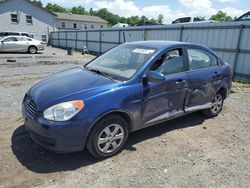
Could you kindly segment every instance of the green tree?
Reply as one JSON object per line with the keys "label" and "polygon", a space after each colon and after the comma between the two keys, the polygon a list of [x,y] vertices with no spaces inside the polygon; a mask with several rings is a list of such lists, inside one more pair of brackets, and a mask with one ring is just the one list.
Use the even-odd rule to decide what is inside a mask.
{"label": "green tree", "polygon": [[152,19],[148,20],[154,24],[158,24],[158,20],[154,18],[150,18]]}
{"label": "green tree", "polygon": [[[45,7],[46,8],[51,11],[53,12],[70,13],[70,12],[74,14],[89,15],[98,16],[107,21],[108,21],[109,25],[111,26],[117,24],[118,22],[125,23],[126,23],[132,26],[136,25],[139,22],[143,23],[150,20],[145,16],[140,16],[142,17],[137,16],[133,16],[126,18],[127,17],[122,17],[116,14],[114,14],[110,12],[105,8],[99,9],[98,11],[94,11],[93,8],[90,8],[89,11],[86,11],[84,7],[81,6],[73,7],[70,9],[68,9],[57,4],[48,3]],[[163,15],[160,15],[156,18],[151,18],[151,20],[150,21],[156,24],[164,22],[163,21]],[[42,2],[39,0],[35,0],[33,1],[39,4]]]}
{"label": "green tree", "polygon": [[222,11],[218,11],[215,15],[213,15],[208,19],[211,20],[219,21],[222,22],[231,21],[234,19],[232,17],[227,15],[226,13]]}
{"label": "green tree", "polygon": [[128,18],[127,19],[127,23],[132,26],[133,26],[137,23],[139,22],[139,16],[132,16]]}
{"label": "green tree", "polygon": [[76,14],[84,15],[88,15],[89,14],[86,10],[85,12],[85,8],[81,6],[77,6],[79,7],[74,7],[71,9],[71,13]]}
{"label": "green tree", "polygon": [[157,21],[159,24],[163,24],[164,17],[162,14],[158,15],[157,20]]}
{"label": "green tree", "polygon": [[98,10],[96,16],[98,16],[105,20],[106,20],[112,25],[113,25],[117,24],[120,20],[120,19],[119,15],[114,14],[110,12],[105,8]]}
{"label": "green tree", "polygon": [[42,7],[43,7],[43,5],[41,1],[39,0],[32,0],[32,2]]}
{"label": "green tree", "polygon": [[93,8],[89,8],[91,9],[89,11],[90,15],[94,15],[94,11]]}
{"label": "green tree", "polygon": [[124,17],[120,17],[119,20],[120,23],[127,23],[127,19]]}
{"label": "green tree", "polygon": [[145,22],[150,20],[145,16],[144,15],[142,16],[141,17],[139,21],[140,22]]}
{"label": "green tree", "polygon": [[69,10],[56,4],[48,3],[45,8],[46,8],[51,11],[54,12],[59,12],[64,13],[71,12]]}

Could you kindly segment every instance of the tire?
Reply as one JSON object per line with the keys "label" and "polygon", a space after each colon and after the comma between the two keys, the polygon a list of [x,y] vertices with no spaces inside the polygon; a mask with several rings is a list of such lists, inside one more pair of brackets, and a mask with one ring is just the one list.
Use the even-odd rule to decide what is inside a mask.
{"label": "tire", "polygon": [[37,48],[35,46],[31,46],[28,48],[28,52],[32,54],[36,54],[37,52]]}
{"label": "tire", "polygon": [[93,156],[100,159],[110,157],[120,152],[122,149],[127,140],[129,132],[127,123],[126,122],[123,118],[117,115],[112,115],[103,119],[96,123],[92,129],[88,137],[86,145],[88,150],[91,154]]}
{"label": "tire", "polygon": [[202,111],[204,115],[205,115],[211,118],[216,116],[221,112],[223,107],[224,99],[221,93],[217,93],[214,98],[212,102],[212,107],[208,109],[206,109]]}

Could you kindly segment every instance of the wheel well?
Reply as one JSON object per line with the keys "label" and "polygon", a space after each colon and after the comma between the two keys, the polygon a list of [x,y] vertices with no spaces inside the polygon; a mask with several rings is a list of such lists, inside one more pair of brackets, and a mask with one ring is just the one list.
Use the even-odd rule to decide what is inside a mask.
{"label": "wheel well", "polygon": [[36,49],[38,48],[34,45],[31,45],[27,48],[29,49],[31,47],[35,47]]}
{"label": "wheel well", "polygon": [[222,95],[223,99],[225,99],[227,95],[227,89],[223,87],[221,87],[217,93],[220,93]]}
{"label": "wheel well", "polygon": [[[126,112],[118,111],[113,111],[115,112],[111,112],[104,115],[94,123],[94,127],[95,125],[95,124],[103,119],[113,115],[117,115],[124,119],[126,122],[128,126],[129,130],[129,132],[131,132],[133,123],[132,119]],[[91,130],[93,128],[92,126]]]}
{"label": "wheel well", "polygon": [[113,115],[117,115],[121,117],[125,120],[128,125],[129,132],[131,132],[133,124],[132,118],[127,113],[120,111],[113,111],[115,112],[111,112],[104,115],[96,121],[95,121],[93,125],[90,129],[87,134],[86,143],[84,144],[88,143],[90,134],[96,124],[103,119]]}

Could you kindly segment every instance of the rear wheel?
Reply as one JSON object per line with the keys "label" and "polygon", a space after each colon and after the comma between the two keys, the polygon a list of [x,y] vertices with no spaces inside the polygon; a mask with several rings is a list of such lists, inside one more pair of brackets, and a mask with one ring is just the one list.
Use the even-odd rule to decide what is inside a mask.
{"label": "rear wheel", "polygon": [[223,97],[221,93],[217,93],[214,98],[212,102],[212,106],[208,109],[206,109],[202,111],[206,116],[210,117],[214,117],[218,115],[222,109],[224,101]]}
{"label": "rear wheel", "polygon": [[37,48],[35,46],[31,46],[28,48],[28,52],[32,54],[38,53],[37,52]]}
{"label": "rear wheel", "polygon": [[112,156],[116,154],[121,151],[128,137],[128,126],[125,120],[119,116],[117,115],[113,115],[103,119],[96,124],[91,131],[87,141],[87,148],[88,150],[94,157],[99,158],[104,158]]}

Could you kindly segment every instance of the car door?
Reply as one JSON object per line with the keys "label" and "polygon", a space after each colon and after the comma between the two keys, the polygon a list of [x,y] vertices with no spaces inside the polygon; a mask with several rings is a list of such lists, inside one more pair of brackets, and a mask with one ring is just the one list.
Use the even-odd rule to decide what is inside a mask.
{"label": "car door", "polygon": [[157,60],[149,69],[149,71],[154,71],[163,75],[165,80],[158,82],[147,80],[143,85],[143,98],[141,116],[143,126],[153,124],[162,120],[174,117],[179,115],[184,112],[184,103],[188,88],[186,80],[188,75],[185,73],[185,69],[183,52],[183,48],[176,48],[168,51]]}
{"label": "car door", "polygon": [[212,100],[215,95],[218,88],[221,82],[221,71],[218,65],[218,61],[216,57],[207,50],[191,46],[186,48],[187,52],[188,60],[189,64],[188,79],[187,78],[188,86],[188,94],[185,106],[185,110],[186,112],[209,108],[211,105]]}
{"label": "car door", "polygon": [[18,50],[18,41],[16,37],[9,37],[5,39],[2,41],[2,51],[9,52],[14,52]]}
{"label": "car door", "polygon": [[18,52],[19,51],[25,52],[28,51],[29,44],[29,40],[25,37],[18,37],[18,46],[17,44],[18,48]]}

